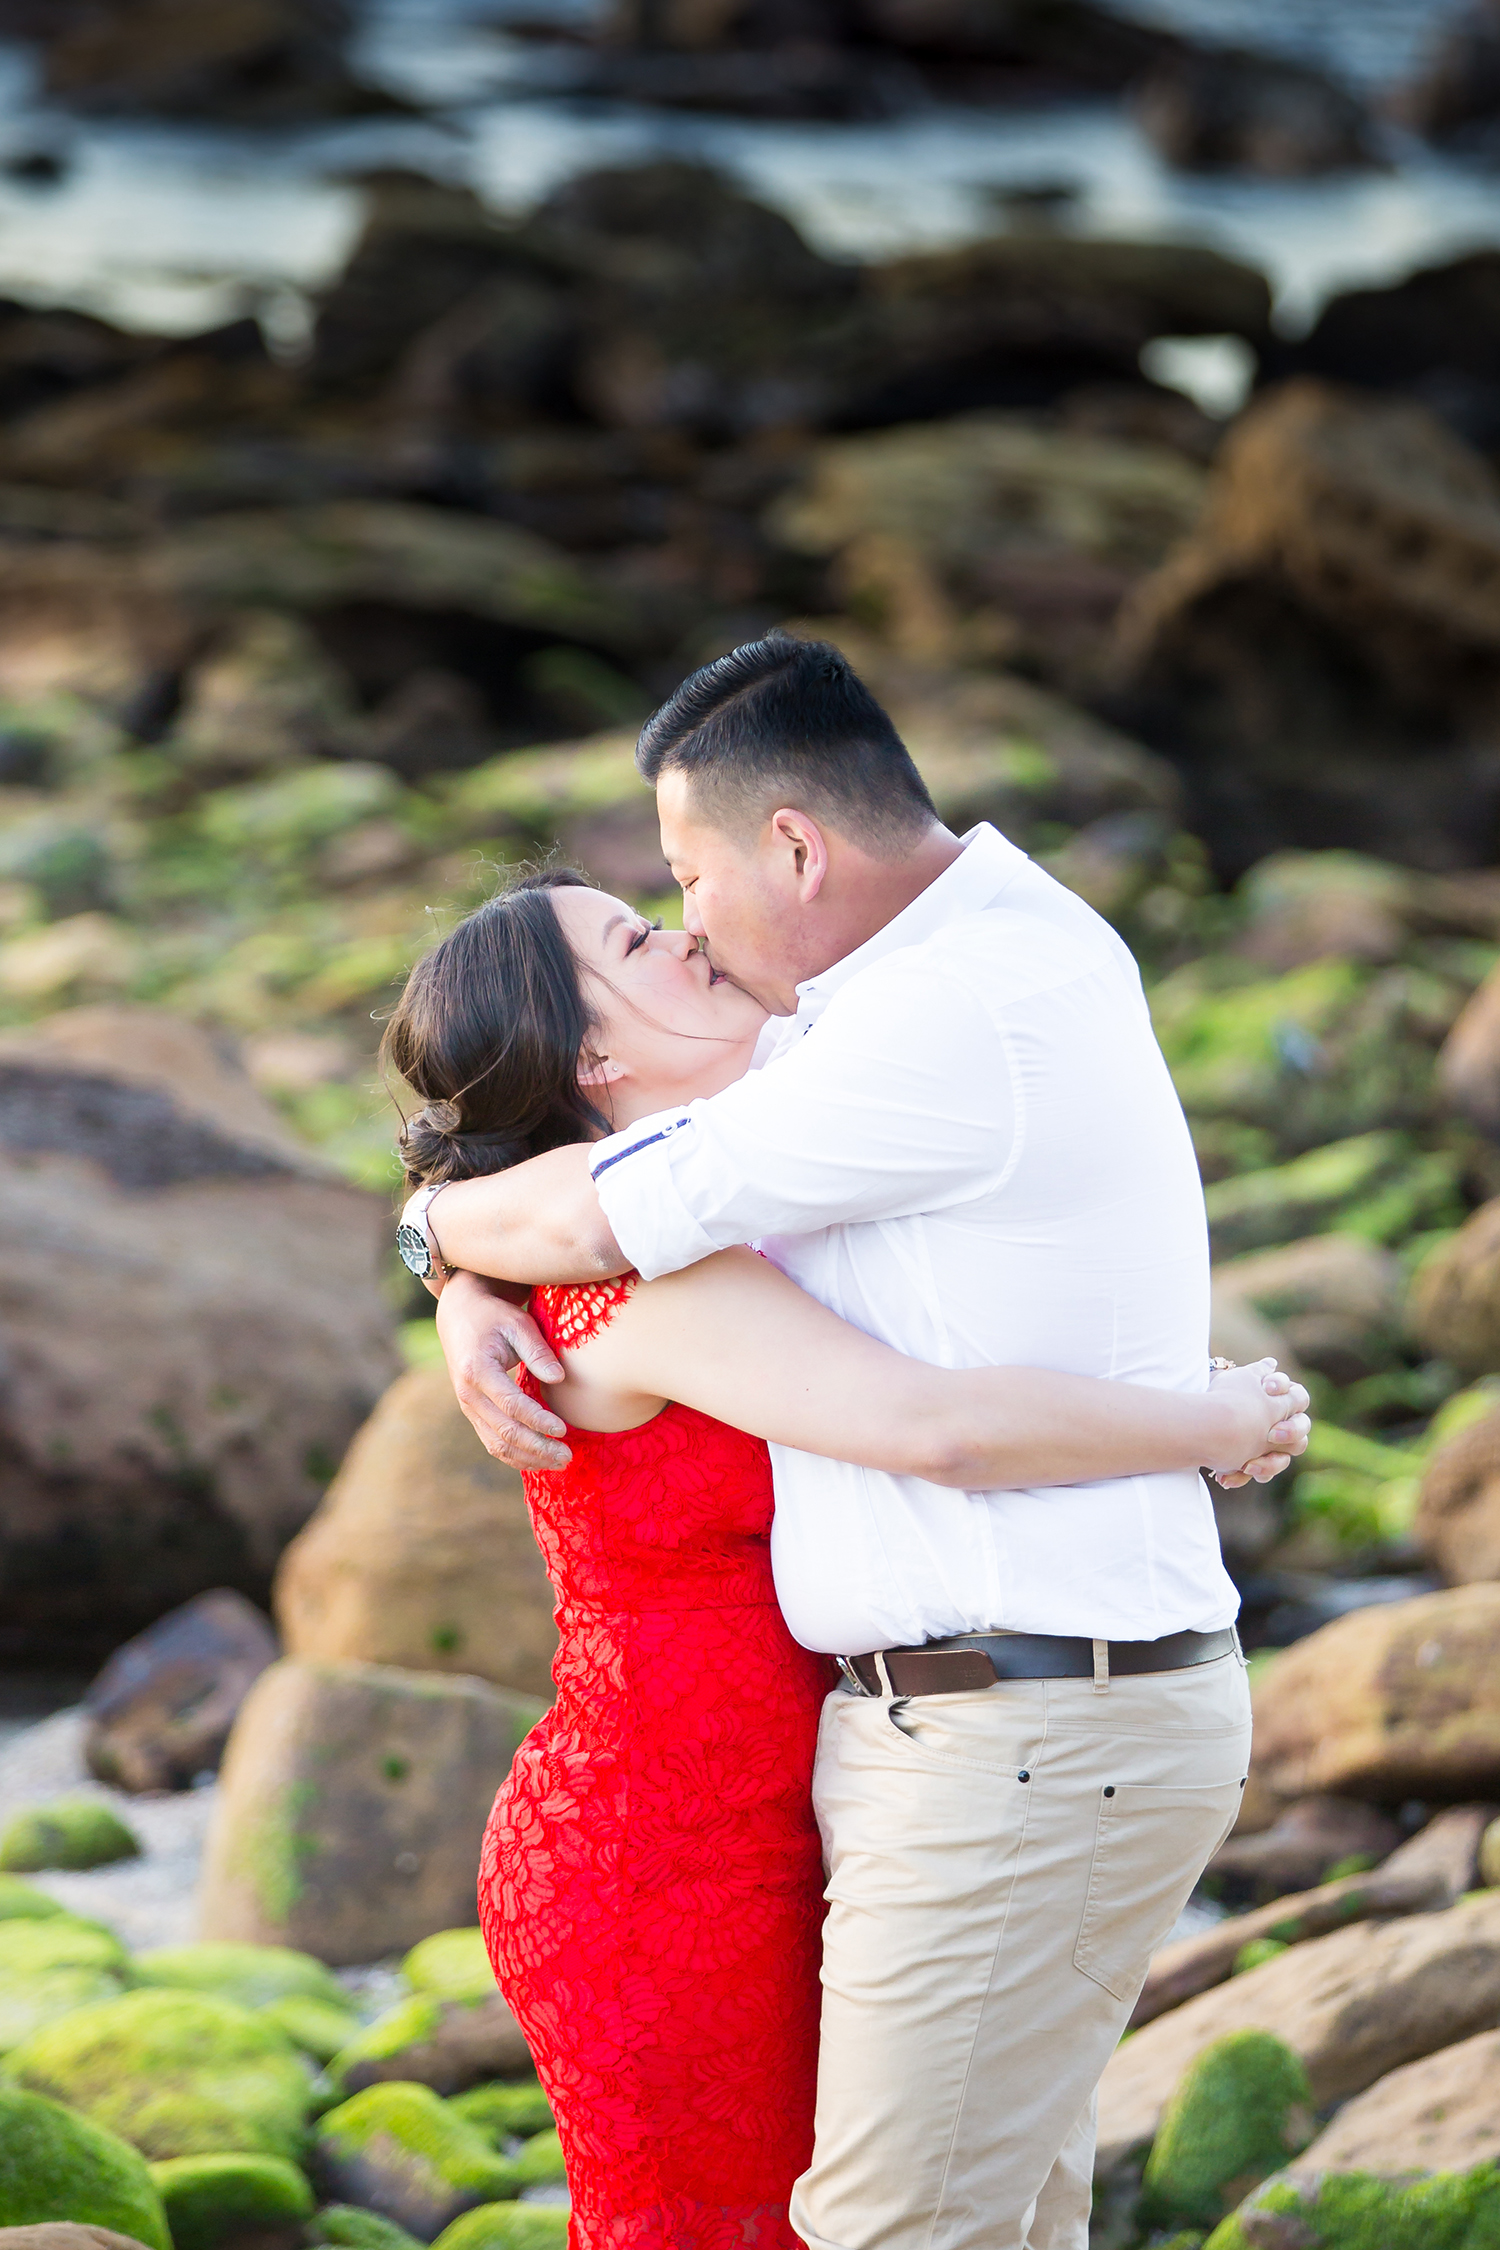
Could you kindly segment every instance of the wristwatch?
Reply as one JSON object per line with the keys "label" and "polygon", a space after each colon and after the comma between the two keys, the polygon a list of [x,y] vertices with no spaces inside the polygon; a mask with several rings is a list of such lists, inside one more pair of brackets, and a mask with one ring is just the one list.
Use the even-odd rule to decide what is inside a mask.
{"label": "wristwatch", "polygon": [[444,1181],[418,1190],[406,1203],[396,1235],[397,1252],[410,1272],[424,1280],[437,1273],[448,1279],[454,1270],[443,1258],[431,1229],[428,1213],[433,1202],[449,1182]]}

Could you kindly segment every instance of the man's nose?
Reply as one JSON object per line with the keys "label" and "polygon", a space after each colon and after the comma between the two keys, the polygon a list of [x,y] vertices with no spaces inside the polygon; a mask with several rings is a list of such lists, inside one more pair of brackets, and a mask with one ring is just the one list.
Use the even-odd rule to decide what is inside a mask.
{"label": "man's nose", "polygon": [[684,932],[695,940],[701,939],[706,933],[693,896],[689,893],[684,893],[683,910]]}

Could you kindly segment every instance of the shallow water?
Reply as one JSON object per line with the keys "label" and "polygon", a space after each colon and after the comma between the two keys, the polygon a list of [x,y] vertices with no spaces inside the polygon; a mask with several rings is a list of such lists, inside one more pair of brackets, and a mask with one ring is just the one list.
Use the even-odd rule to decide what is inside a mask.
{"label": "shallow water", "polygon": [[[935,108],[888,123],[846,126],[691,117],[537,94],[538,50],[503,33],[507,0],[368,0],[360,60],[385,85],[434,107],[431,115],[259,134],[206,127],[70,119],[39,104],[34,68],[21,50],[0,50],[0,155],[54,148],[69,164],[60,184],[36,187],[0,177],[0,289],[33,301],[77,304],[129,325],[182,334],[250,311],[289,354],[306,335],[309,295],[338,270],[361,221],[359,172],[396,163],[469,184],[497,209],[520,212],[577,169],[661,152],[711,159],[783,209],[827,252],[854,258],[961,240],[1004,223],[1003,192],[1045,183],[1073,190],[1066,223],[1083,231],[1206,242],[1258,263],[1273,277],[1281,323],[1294,332],[1332,291],[1500,240],[1500,175],[1394,139],[1392,169],[1299,184],[1172,174],[1116,105],[1088,103],[1007,112]],[[1374,89],[1406,74],[1454,0],[1138,0],[1137,14],[1302,54]],[[550,0],[555,17],[586,17],[590,0]]]}

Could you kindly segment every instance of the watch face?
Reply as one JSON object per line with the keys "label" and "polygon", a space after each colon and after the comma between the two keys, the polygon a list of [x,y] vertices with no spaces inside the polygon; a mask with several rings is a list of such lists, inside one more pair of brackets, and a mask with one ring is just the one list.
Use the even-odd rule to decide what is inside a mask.
{"label": "watch face", "polygon": [[398,1228],[396,1241],[399,1254],[403,1262],[412,1273],[420,1278],[425,1278],[433,1272],[433,1261],[424,1231],[412,1225],[404,1224]]}

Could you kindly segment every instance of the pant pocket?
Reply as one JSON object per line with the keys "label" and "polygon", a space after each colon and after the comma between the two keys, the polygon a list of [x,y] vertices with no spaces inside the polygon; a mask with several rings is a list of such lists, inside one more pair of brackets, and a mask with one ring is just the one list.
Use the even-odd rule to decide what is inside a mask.
{"label": "pant pocket", "polygon": [[1100,1793],[1092,1867],[1074,1959],[1075,1967],[1120,2001],[1133,2001],[1144,1978],[1151,1956],[1173,1926],[1204,1866],[1234,1823],[1242,1799],[1240,1778],[1205,1786],[1108,1786]]}

